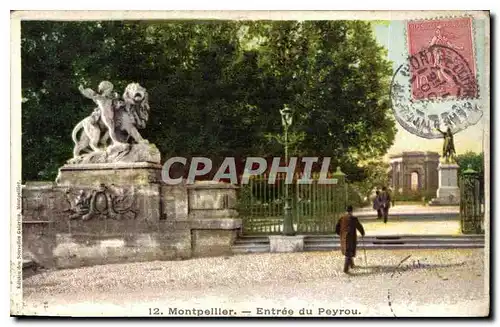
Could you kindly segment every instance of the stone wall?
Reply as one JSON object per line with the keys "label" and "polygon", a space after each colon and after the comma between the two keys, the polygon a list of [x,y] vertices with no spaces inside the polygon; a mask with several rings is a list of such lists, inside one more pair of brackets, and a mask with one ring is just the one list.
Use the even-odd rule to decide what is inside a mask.
{"label": "stone wall", "polygon": [[[147,167],[149,171],[141,172],[134,169],[133,173],[140,182],[128,185],[115,182],[127,180],[114,172],[115,179],[99,171],[95,179],[88,179],[89,183],[76,185],[76,180],[70,181],[74,176],[74,171],[59,178],[58,182],[28,183],[23,186],[23,255],[28,258],[45,267],[68,268],[99,264],[160,260],[171,260],[184,259],[199,256],[231,255],[231,247],[241,227],[241,220],[237,218],[236,205],[236,190],[234,186],[222,183],[199,183],[192,185],[167,185],[153,179],[145,180],[139,176],[157,176]],[[95,208],[93,215],[88,215],[88,210],[82,213],[76,203],[80,194],[88,195]],[[105,180],[106,184],[100,183]]]}
{"label": "stone wall", "polygon": [[192,256],[191,250],[190,229],[177,229],[165,222],[160,222],[156,228],[145,226],[138,228],[131,226],[120,226],[107,224],[106,228],[99,230],[100,224],[95,224],[86,228],[87,232],[81,229],[74,229],[70,232],[57,232],[56,237],[56,245],[53,249],[52,255],[54,259],[55,266],[60,268],[77,267],[91,265],[130,262],[162,260],[186,259]]}
{"label": "stone wall", "polygon": [[191,236],[193,248],[192,247],[193,256],[210,256],[229,255],[233,253],[231,248],[236,238],[241,226],[241,221],[233,219],[202,219],[198,220],[192,220],[190,223]]}
{"label": "stone wall", "polygon": [[163,211],[162,219],[173,220],[184,220],[188,219],[189,211],[189,202],[187,188],[185,184],[178,185],[161,185],[162,193],[162,213]]}

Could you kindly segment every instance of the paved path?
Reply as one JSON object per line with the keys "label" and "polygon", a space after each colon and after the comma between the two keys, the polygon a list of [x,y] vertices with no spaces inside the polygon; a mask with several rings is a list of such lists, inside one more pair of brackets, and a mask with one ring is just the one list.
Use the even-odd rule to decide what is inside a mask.
{"label": "paved path", "polygon": [[430,206],[408,205],[397,205],[390,209],[389,221],[385,225],[381,219],[376,219],[376,212],[370,207],[360,208],[353,213],[360,218],[367,231],[367,234],[376,236],[383,235],[401,235],[406,234],[429,235],[436,234],[449,235],[454,235],[461,234],[461,229],[459,217],[459,206]]}
{"label": "paved path", "polygon": [[[402,219],[397,219],[393,217],[389,219],[387,224],[384,224],[382,219],[362,219],[360,220],[365,229],[366,235],[374,236],[385,235],[406,235],[410,234],[421,235],[456,235],[461,234],[461,227],[459,219],[454,220],[450,219],[432,221],[434,220]],[[294,223],[294,229],[297,230],[298,226]],[[275,227],[277,231],[280,226],[276,225]]]}
{"label": "paved path", "polygon": [[[181,261],[118,264],[48,272],[32,276],[24,280],[25,314],[94,315],[114,315],[147,316],[153,307],[165,316],[186,313],[185,309],[210,310],[214,313],[219,310],[233,310],[235,316],[255,316],[268,313],[267,317],[272,316],[272,309],[291,309],[294,316],[298,316],[301,309],[311,310],[311,316],[471,316],[486,315],[488,310],[488,298],[485,290],[484,253],[482,249],[460,250],[377,250],[367,251],[368,265],[364,267],[363,253],[359,252],[356,261],[359,266],[350,276],[340,272],[343,259],[339,252],[322,252],[240,255],[229,257],[203,258]],[[206,311],[193,311],[194,314],[206,315]],[[400,264],[405,257],[409,259]]]}
{"label": "paved path", "polygon": [[[459,206],[433,206],[411,205],[397,205],[390,208],[389,215],[416,215],[414,216],[423,215],[433,215],[431,214],[440,215],[444,215],[455,214],[458,216],[460,211]],[[365,216],[371,216],[376,215],[376,211],[371,207],[363,207],[355,210],[354,214],[361,218]]]}
{"label": "paved path", "polygon": [[382,220],[369,220],[365,221],[361,221],[365,229],[366,235],[375,236],[389,235],[393,236],[400,235],[457,235],[461,234],[461,225],[459,220],[426,221],[396,220],[389,220],[387,224],[384,224]]}

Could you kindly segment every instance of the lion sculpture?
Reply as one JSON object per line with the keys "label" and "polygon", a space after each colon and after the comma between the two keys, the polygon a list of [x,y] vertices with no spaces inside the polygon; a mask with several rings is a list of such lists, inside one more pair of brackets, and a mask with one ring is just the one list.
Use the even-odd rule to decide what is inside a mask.
{"label": "lion sculpture", "polygon": [[[123,99],[120,99],[117,93],[113,91],[113,84],[107,81],[102,81],[98,87],[98,93],[90,89],[84,89],[81,85],[79,88],[80,92],[87,98],[92,99],[97,106],[92,114],[81,120],[74,128],[72,134],[72,138],[75,144],[73,152],[73,156],[72,163],[80,162],[84,161],[89,162],[106,162],[106,158],[102,152],[110,152],[110,149],[114,149],[114,152],[119,151],[130,150],[130,144],[141,144],[149,142],[141,136],[138,130],[144,129],[149,118],[150,107],[148,101],[148,94],[145,88],[137,83],[132,83],[127,86],[123,94]],[[86,159],[82,159],[81,156],[86,156]]]}

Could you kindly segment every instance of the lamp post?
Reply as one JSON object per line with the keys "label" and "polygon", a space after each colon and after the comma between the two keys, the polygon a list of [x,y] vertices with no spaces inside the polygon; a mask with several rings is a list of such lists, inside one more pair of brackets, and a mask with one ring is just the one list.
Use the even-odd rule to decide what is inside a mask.
{"label": "lamp post", "polygon": [[[295,235],[292,218],[292,209],[291,202],[289,196],[288,184],[285,184],[285,203],[284,210],[283,231],[283,235],[291,236]],[[282,124],[284,129],[284,141],[285,161],[288,165],[288,129],[292,123],[292,110],[285,105],[283,109],[280,112],[282,120]]]}

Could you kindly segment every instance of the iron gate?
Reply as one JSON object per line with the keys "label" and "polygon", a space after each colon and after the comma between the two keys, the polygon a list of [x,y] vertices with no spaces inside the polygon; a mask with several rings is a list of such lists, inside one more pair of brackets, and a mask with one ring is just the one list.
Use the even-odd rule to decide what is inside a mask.
{"label": "iron gate", "polygon": [[481,181],[479,174],[469,166],[468,169],[463,172],[460,179],[460,206],[461,228],[463,234],[477,234],[484,233],[484,185]]}
{"label": "iron gate", "polygon": [[345,181],[345,176],[339,169],[334,173],[329,173],[326,177],[336,182],[332,184],[324,184],[319,181],[319,174],[313,174],[309,184],[299,183],[300,175],[296,174],[291,184],[285,184],[286,174],[277,174],[275,183],[269,184],[267,174],[252,177],[247,185],[242,185],[239,191],[238,211],[240,217],[243,221],[243,234],[282,234],[283,226],[286,186],[292,205],[292,213],[294,230],[301,234],[327,234],[335,232],[335,227],[340,215],[344,213],[347,201],[347,185]]}

